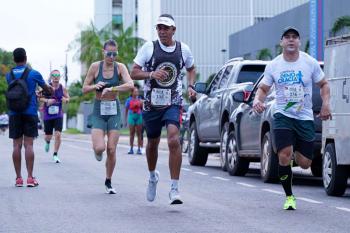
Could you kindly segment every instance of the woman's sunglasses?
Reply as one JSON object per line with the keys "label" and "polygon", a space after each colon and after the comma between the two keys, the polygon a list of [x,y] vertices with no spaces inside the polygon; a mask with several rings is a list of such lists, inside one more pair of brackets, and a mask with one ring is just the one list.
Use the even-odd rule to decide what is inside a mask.
{"label": "woman's sunglasses", "polygon": [[118,54],[118,52],[104,51],[105,56],[110,57],[116,57]]}

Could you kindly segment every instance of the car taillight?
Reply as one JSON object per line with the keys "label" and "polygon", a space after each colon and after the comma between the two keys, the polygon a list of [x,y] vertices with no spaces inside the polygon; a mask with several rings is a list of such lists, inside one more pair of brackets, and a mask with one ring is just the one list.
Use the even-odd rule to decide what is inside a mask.
{"label": "car taillight", "polygon": [[243,91],[244,95],[244,100],[247,101],[250,95],[251,91],[244,91],[246,90]]}

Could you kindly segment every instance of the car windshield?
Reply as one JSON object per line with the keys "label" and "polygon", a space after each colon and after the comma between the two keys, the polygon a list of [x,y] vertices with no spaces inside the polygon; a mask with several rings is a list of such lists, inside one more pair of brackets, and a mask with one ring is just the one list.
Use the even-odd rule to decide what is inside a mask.
{"label": "car windshield", "polygon": [[263,74],[265,67],[265,65],[244,65],[239,73],[237,80],[237,83],[249,82],[256,83],[256,82],[261,75]]}

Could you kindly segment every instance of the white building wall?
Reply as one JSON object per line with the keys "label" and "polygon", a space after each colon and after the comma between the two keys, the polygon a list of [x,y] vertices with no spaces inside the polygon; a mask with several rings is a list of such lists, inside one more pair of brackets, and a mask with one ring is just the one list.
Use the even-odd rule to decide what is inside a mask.
{"label": "white building wall", "polygon": [[138,17],[138,37],[148,41],[157,39],[157,36],[155,28],[155,24],[157,19],[161,12],[161,0],[138,0],[138,13],[137,11]]}
{"label": "white building wall", "polygon": [[94,0],[94,24],[96,27],[99,30],[106,26],[108,23],[112,21],[112,0]]}

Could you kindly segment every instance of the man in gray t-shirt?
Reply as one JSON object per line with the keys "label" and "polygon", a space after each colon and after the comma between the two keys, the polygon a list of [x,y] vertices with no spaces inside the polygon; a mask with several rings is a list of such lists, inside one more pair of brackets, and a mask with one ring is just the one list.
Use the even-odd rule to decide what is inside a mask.
{"label": "man in gray t-shirt", "polygon": [[275,85],[276,97],[274,120],[275,129],[274,134],[275,142],[279,159],[279,177],[287,197],[283,208],[287,210],[292,210],[296,209],[296,203],[295,198],[292,192],[292,177],[291,162],[293,151],[295,151],[295,161],[301,168],[306,169],[311,166],[315,133],[313,120],[312,101],[312,82],[316,83],[320,88],[320,92],[323,103],[319,116],[323,121],[331,118],[329,102],[330,96],[330,91],[328,83],[317,61],[306,53],[299,51],[300,44],[300,38],[298,30],[292,27],[288,27],[283,31],[280,44],[283,49],[283,53],[274,59],[265,67],[264,77],[260,85],[254,100],[253,105],[254,110],[259,113],[265,110],[264,101],[272,85]]}

